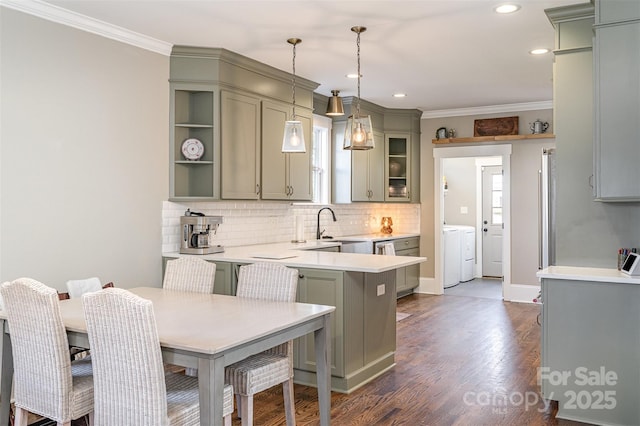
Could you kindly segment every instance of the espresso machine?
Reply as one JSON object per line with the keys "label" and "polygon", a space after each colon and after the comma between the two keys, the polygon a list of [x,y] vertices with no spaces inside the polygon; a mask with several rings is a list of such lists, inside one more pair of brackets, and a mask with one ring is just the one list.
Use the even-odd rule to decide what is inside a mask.
{"label": "espresso machine", "polygon": [[180,250],[180,254],[209,254],[223,252],[224,250],[223,246],[213,244],[213,238],[217,231],[218,227],[223,221],[223,216],[207,216],[198,212],[193,212],[187,209],[184,216],[181,216],[180,221],[182,238]]}

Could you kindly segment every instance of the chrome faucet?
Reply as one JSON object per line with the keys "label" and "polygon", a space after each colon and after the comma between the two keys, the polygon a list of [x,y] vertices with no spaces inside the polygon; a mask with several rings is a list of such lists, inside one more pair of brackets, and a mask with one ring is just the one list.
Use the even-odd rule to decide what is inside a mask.
{"label": "chrome faucet", "polygon": [[316,234],[317,240],[321,240],[321,235],[324,231],[324,229],[321,233],[320,228],[320,222],[319,224],[320,218],[320,213],[324,210],[328,210],[331,212],[332,216],[334,222],[337,221],[335,214],[331,208],[329,207],[323,207],[318,211],[317,218],[317,230]]}

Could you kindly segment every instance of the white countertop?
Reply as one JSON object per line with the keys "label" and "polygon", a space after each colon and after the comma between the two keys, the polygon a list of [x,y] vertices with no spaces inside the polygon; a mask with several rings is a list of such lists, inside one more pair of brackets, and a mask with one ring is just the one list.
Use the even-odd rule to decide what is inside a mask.
{"label": "white countertop", "polygon": [[583,267],[565,266],[551,266],[538,272],[536,276],[540,279],[546,278],[551,279],[574,280],[582,281],[603,282],[629,284],[640,284],[640,277],[632,277],[621,272],[616,269]]}
{"label": "white countertop", "polygon": [[312,240],[302,243],[279,243],[233,247],[226,247],[224,252],[206,255],[187,255],[176,252],[163,253],[163,257],[198,256],[205,260],[244,263],[253,263],[261,261],[277,262],[291,267],[377,273],[396,269],[424,262],[427,257],[401,256],[394,256],[316,251],[314,249],[326,247],[339,246],[341,241],[379,241],[416,236],[420,234],[403,234],[379,236],[375,235],[353,236],[334,238],[338,241],[324,240],[320,241]]}

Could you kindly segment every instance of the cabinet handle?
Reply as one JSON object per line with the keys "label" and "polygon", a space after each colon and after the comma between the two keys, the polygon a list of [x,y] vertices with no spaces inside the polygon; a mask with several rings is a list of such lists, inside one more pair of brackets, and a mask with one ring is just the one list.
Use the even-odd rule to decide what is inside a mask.
{"label": "cabinet handle", "polygon": [[260,185],[258,184],[256,184],[256,194],[259,195],[260,193]]}
{"label": "cabinet handle", "polygon": [[304,279],[304,275],[303,274],[299,274],[299,279]]}
{"label": "cabinet handle", "polygon": [[593,181],[594,176],[593,174],[589,176],[588,181],[589,186],[593,189],[594,188]]}
{"label": "cabinet handle", "polygon": [[293,186],[290,186],[289,188],[290,190],[289,195],[292,196],[294,192],[294,190]]}

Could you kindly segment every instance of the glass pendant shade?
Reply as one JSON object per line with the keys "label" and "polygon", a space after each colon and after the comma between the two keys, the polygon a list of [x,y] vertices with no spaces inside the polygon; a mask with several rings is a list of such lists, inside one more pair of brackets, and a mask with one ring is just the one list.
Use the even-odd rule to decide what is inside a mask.
{"label": "glass pendant shade", "polygon": [[292,120],[285,122],[285,127],[282,148],[282,152],[306,152],[304,137],[304,133],[301,121]]}
{"label": "glass pendant shade", "polygon": [[330,97],[328,102],[326,114],[328,116],[340,116],[344,115],[344,108],[342,100],[339,96],[339,90],[332,90],[332,97]]}
{"label": "glass pendant shade", "polygon": [[292,75],[292,113],[291,120],[285,121],[285,127],[281,152],[286,153],[306,153],[306,148],[304,138],[304,131],[301,121],[296,120],[296,70],[295,66],[296,52],[296,45],[300,43],[303,40],[296,38],[291,38],[286,41],[293,46]]}
{"label": "glass pendant shade", "polygon": [[346,150],[366,150],[374,148],[375,145],[370,115],[356,117],[352,116],[349,116],[345,132],[343,147]]}

